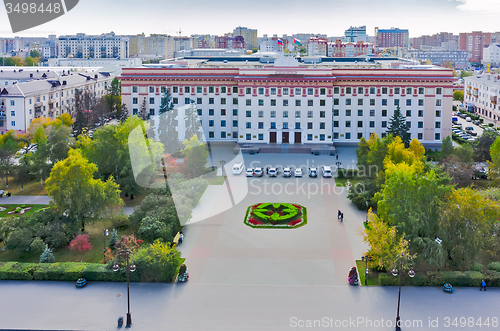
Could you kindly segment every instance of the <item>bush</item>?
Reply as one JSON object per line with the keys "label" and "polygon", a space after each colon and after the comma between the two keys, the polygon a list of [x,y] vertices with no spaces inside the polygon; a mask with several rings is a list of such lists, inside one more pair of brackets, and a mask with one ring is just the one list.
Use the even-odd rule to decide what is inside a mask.
{"label": "bush", "polygon": [[156,240],[152,245],[146,246],[142,246],[135,255],[135,263],[137,267],[137,271],[134,273],[138,274],[141,281],[150,282],[170,282],[174,280],[177,274],[181,261],[180,253],[168,243],[164,243]]}
{"label": "bush", "polygon": [[30,246],[30,250],[35,254],[38,255],[42,254],[44,250],[46,245],[43,241],[43,240],[37,237],[32,242]]}
{"label": "bush", "polygon": [[49,249],[47,244],[45,244],[45,246],[44,250],[41,255],[40,258],[39,262],[42,263],[53,263],[55,262],[55,258],[52,252],[53,249]]}
{"label": "bush", "polygon": [[160,220],[155,217],[147,216],[141,222],[140,227],[138,231],[139,236],[147,242],[151,243],[158,239],[164,242],[170,242],[174,239],[176,232],[174,234],[175,229],[174,229],[172,224],[166,224]]}
{"label": "bush", "polygon": [[[379,281],[381,285],[386,286],[399,286],[399,276],[396,276],[396,277],[391,274],[384,273],[380,273],[379,276]],[[405,283],[405,277],[402,277],[401,282],[402,285],[406,284]]]}
{"label": "bush", "polygon": [[476,262],[475,264],[474,262],[470,268],[471,272],[472,271],[482,272],[483,268],[483,265],[479,263]]}
{"label": "bush", "polygon": [[412,280],[413,287],[414,286],[426,286],[427,284],[427,279],[424,275],[417,273],[416,273]]}
{"label": "bush", "polygon": [[130,225],[129,217],[123,214],[121,214],[114,216],[112,219],[113,228],[116,229],[125,229],[129,227]]}
{"label": "bush", "polygon": [[488,263],[488,268],[489,270],[493,270],[499,272],[500,272],[500,262],[493,262],[489,264]]}
{"label": "bush", "polygon": [[358,176],[358,169],[339,169],[338,168],[337,173],[338,178],[354,178]]}

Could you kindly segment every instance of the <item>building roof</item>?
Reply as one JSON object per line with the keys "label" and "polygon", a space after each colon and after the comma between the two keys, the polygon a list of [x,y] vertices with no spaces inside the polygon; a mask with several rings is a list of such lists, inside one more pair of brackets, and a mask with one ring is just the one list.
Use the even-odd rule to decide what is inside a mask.
{"label": "building roof", "polygon": [[13,70],[0,69],[0,80],[29,80],[40,79],[55,78],[59,75],[53,71],[40,69],[41,70],[34,70],[12,69]]}
{"label": "building roof", "polygon": [[464,78],[465,82],[472,82],[491,85],[500,86],[500,75],[487,73],[482,73],[482,74],[470,76]]}

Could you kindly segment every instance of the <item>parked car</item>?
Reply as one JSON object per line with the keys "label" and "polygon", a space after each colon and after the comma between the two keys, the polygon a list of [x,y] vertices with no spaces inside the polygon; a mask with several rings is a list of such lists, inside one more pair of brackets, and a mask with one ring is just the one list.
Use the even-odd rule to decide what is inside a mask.
{"label": "parked car", "polygon": [[473,131],[469,130],[467,130],[466,133],[472,136],[477,136],[477,133]]}
{"label": "parked car", "polygon": [[243,162],[236,162],[233,166],[233,174],[238,175],[242,173],[244,169],[244,165]]}
{"label": "parked car", "polygon": [[309,170],[309,177],[317,177],[317,168],[315,167],[310,167]]}
{"label": "parked car", "polygon": [[252,168],[248,168],[246,171],[246,177],[253,177],[254,172]]}
{"label": "parked car", "polygon": [[294,175],[296,176],[294,177],[302,177],[302,169],[300,168],[296,168],[295,171]]}
{"label": "parked car", "polygon": [[269,177],[277,177],[279,172],[278,168],[276,167],[269,167],[267,172]]}
{"label": "parked car", "polygon": [[256,167],[254,170],[253,175],[256,177],[262,177],[263,175],[263,171],[262,167]]}
{"label": "parked car", "polygon": [[473,131],[475,129],[471,126],[467,126],[466,128],[465,126],[465,130],[469,130]]}
{"label": "parked car", "polygon": [[466,121],[468,122],[472,122],[472,121],[471,117],[466,117]]}
{"label": "parked car", "polygon": [[323,169],[322,174],[324,178],[331,178],[332,176],[332,171],[330,166],[324,166]]}
{"label": "parked car", "polygon": [[475,120],[474,119],[473,124],[478,125],[482,124],[481,123],[480,120]]}
{"label": "parked car", "polygon": [[464,119],[468,118],[467,117],[467,115],[465,114],[460,114],[459,116]]}
{"label": "parked car", "polygon": [[292,171],[290,167],[284,167],[283,172],[283,177],[291,177],[292,175]]}

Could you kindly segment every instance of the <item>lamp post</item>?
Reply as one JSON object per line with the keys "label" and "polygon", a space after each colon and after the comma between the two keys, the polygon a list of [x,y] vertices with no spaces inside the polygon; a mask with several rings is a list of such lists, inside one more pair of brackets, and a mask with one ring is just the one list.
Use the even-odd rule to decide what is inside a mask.
{"label": "lamp post", "polygon": [[103,232],[104,243],[103,248],[103,256],[105,255],[106,249],[106,238],[109,234],[109,233],[108,229],[104,229]]}
{"label": "lamp post", "polygon": [[[137,269],[135,265],[129,265],[129,260],[131,253],[131,251],[127,249],[123,249],[118,251],[117,250],[117,254],[122,256],[126,256],[126,265],[127,287],[127,305],[128,309],[126,323],[126,327],[130,327],[132,323],[130,309],[130,302],[129,287],[130,289],[129,282],[130,284],[129,276],[129,272],[133,272]],[[120,269],[120,265],[116,264],[112,266],[112,270],[116,272]]]}
{"label": "lamp post", "polygon": [[368,261],[372,261],[372,257],[368,255],[364,255],[363,257],[362,255],[362,261],[365,261],[365,278],[364,282],[366,286],[367,284],[368,273],[369,271],[367,266],[368,262]]}
{"label": "lamp post", "polygon": [[367,210],[366,215],[366,223],[368,223],[368,218],[369,206],[369,202],[368,201],[364,202],[366,203]]}
{"label": "lamp post", "polygon": [[[401,273],[402,275],[404,269],[402,268],[404,267],[403,262],[411,264],[410,265],[410,270],[408,273],[409,277],[413,278],[415,275],[415,273],[413,269],[413,261],[410,255],[406,253],[400,253],[396,258],[394,262],[395,262],[395,266],[393,270],[392,271],[392,275],[397,277],[399,273],[399,279],[398,302],[396,324],[395,331],[401,331],[400,320],[400,306],[401,286]],[[399,272],[396,266],[399,259],[400,267]]]}

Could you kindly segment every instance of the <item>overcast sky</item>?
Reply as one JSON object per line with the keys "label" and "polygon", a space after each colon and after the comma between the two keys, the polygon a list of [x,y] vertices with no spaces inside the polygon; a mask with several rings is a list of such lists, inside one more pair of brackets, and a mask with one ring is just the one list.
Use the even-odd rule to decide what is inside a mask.
{"label": "overcast sky", "polygon": [[16,34],[12,34],[5,8],[0,10],[0,36],[6,37],[17,36],[45,36],[49,34],[61,35],[82,32],[88,34],[99,34],[112,31],[118,34],[159,33],[178,35],[177,31],[182,28],[182,35],[201,34],[210,34],[221,35],[232,30],[239,25],[257,29],[259,37],[263,35],[305,33],[322,33],[331,36],[341,36],[348,27],[366,25],[368,34],[373,36],[375,27],[383,28],[398,27],[402,29],[409,29],[410,37],[417,37],[423,34],[432,34],[443,31],[456,33],[482,30],[486,32],[500,31],[500,0],[310,0],[175,0],[80,0],[79,4],[64,16],[42,25]]}

